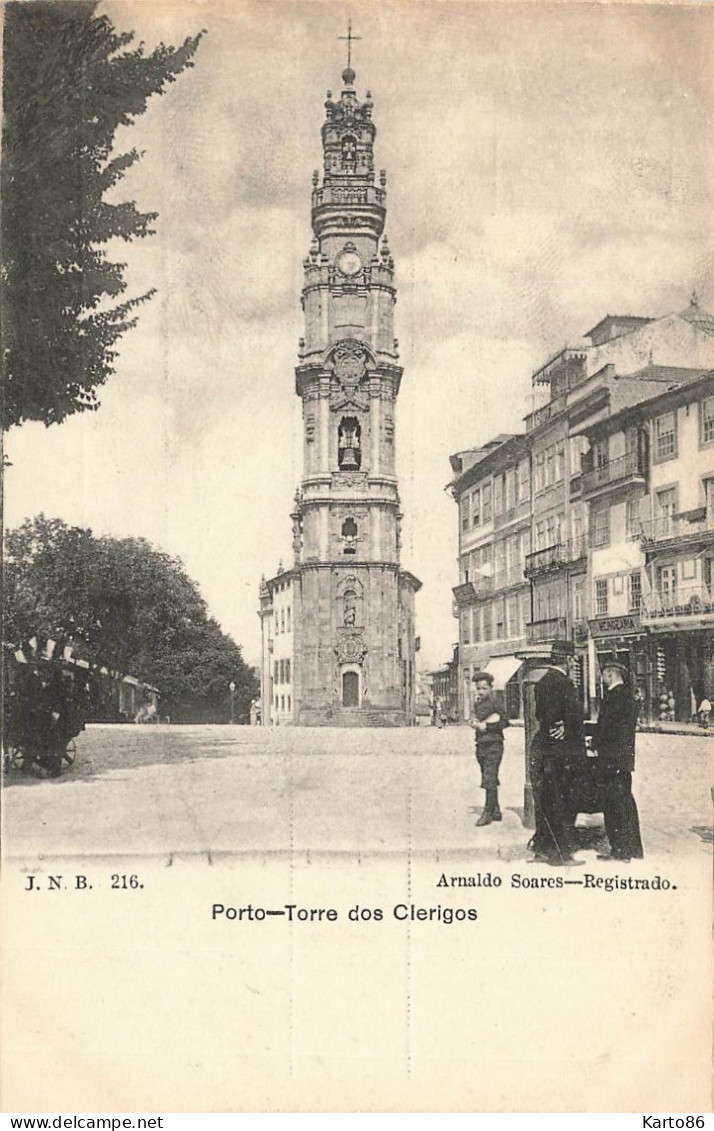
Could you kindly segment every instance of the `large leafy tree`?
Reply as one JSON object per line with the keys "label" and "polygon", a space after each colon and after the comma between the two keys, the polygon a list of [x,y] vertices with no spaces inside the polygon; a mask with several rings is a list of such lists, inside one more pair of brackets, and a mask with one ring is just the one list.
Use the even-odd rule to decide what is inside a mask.
{"label": "large leafy tree", "polygon": [[247,714],[251,699],[258,693],[257,673],[244,662],[241,649],[209,615],[205,602],[179,560],[155,549],[143,539],[96,538],[89,529],[74,527],[42,515],[5,534],[4,612],[6,639],[19,643],[33,636],[68,639],[89,660],[145,680],[160,688],[164,711],[177,720],[226,720],[231,682],[236,684],[234,704],[237,719]]}
{"label": "large leafy tree", "polygon": [[96,0],[14,0],[4,5],[4,42],[2,172],[2,217],[3,429],[29,419],[56,424],[75,412],[98,407],[97,390],[113,372],[118,338],[136,322],[137,309],[153,292],[122,300],[125,264],[108,259],[104,246],[117,236],[127,241],[149,235],[156,213],[141,213],[131,201],[109,203],[106,195],[140,156],[136,150],[114,152],[116,129],[132,124],[144,111],[151,94],[161,94],[192,62],[201,34],[187,40],[178,48],[161,45],[147,55],[142,45],[132,48],[133,32],[117,33],[107,16],[96,16]]}

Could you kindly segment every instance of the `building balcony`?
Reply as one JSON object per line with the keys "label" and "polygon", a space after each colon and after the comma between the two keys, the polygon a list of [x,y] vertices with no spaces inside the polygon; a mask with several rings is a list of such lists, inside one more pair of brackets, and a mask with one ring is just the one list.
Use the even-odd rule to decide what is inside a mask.
{"label": "building balcony", "polygon": [[546,643],[567,638],[566,620],[563,616],[526,623],[526,638],[528,644]]}
{"label": "building balcony", "polygon": [[375,205],[381,208],[385,207],[386,190],[370,185],[341,185],[335,184],[314,189],[312,196],[313,209],[326,205]]}
{"label": "building balcony", "polygon": [[641,615],[642,623],[652,628],[662,628],[672,627],[676,624],[693,627],[700,622],[704,625],[714,625],[714,593],[710,587],[699,585],[692,585],[666,591],[654,591],[643,604]]}
{"label": "building balcony", "polygon": [[475,581],[466,581],[453,588],[452,591],[456,605],[459,607],[470,604],[477,600],[485,598],[493,593],[493,579],[489,578],[480,578]]}
{"label": "building balcony", "polygon": [[581,479],[583,497],[587,498],[614,487],[618,487],[633,484],[645,484],[645,469],[640,455],[636,452],[631,452],[612,460],[608,461],[594,468],[587,468],[584,463]]}
{"label": "building balcony", "polygon": [[645,549],[655,546],[659,549],[668,544],[687,546],[701,543],[710,544],[714,538],[714,514],[703,507],[684,513],[669,515],[641,524],[641,541]]}
{"label": "building balcony", "polygon": [[532,552],[526,556],[525,569],[525,577],[532,578],[543,573],[556,570],[584,559],[587,552],[587,540],[584,535],[580,537]]}
{"label": "building balcony", "polygon": [[567,403],[566,396],[562,393],[552,399],[546,404],[526,416],[526,433],[534,431],[542,425],[547,423],[561,413],[565,408]]}

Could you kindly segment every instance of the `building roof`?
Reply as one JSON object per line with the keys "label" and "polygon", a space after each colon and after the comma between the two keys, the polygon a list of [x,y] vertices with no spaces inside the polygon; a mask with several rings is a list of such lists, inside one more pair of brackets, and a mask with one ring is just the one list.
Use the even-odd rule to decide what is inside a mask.
{"label": "building roof", "polygon": [[650,365],[635,373],[616,378],[611,385],[609,415],[611,416],[629,407],[646,402],[671,390],[693,383],[701,377],[704,371],[700,368],[668,367]]}
{"label": "building roof", "polygon": [[696,294],[693,294],[689,306],[683,311],[661,316],[655,318],[630,315],[607,315],[584,335],[583,339],[571,343],[562,347],[541,366],[532,373],[532,385],[549,383],[554,372],[560,371],[567,363],[588,363],[588,359],[599,357],[598,351],[603,349],[649,324],[665,323],[669,319],[680,319],[702,333],[714,336],[714,316],[700,307]]}
{"label": "building roof", "polygon": [[692,296],[689,306],[683,311],[679,315],[682,319],[694,325],[699,329],[707,333],[714,335],[714,317],[699,306],[696,291]]}
{"label": "building roof", "polygon": [[634,380],[650,382],[660,382],[670,385],[677,385],[687,383],[699,377],[703,372],[702,368],[663,366],[651,364],[631,374],[624,374],[619,380]]}
{"label": "building roof", "polygon": [[649,317],[628,315],[613,315],[607,314],[591,329],[584,334],[584,337],[591,338],[598,335],[598,331],[604,331],[610,328],[610,324],[624,324],[627,328],[620,332],[625,333],[653,320]]}
{"label": "building roof", "polygon": [[452,489],[463,490],[476,482],[504,457],[511,455],[520,455],[522,451],[526,451],[526,437],[524,433],[516,434],[500,434],[495,438],[476,451],[480,453],[478,458],[470,461],[460,461],[463,452],[449,458],[452,468],[456,473],[456,477],[447,485],[446,490]]}
{"label": "building roof", "polygon": [[694,371],[694,378],[663,388],[662,383],[641,381],[629,382],[625,378],[618,381],[611,398],[609,415],[580,430],[582,434],[593,438],[616,431],[631,419],[650,417],[667,408],[668,403],[684,403],[697,397],[708,390],[714,393],[714,370],[703,371]]}
{"label": "building roof", "polygon": [[514,434],[502,433],[493,439],[486,442],[478,448],[464,449],[454,454],[449,457],[453,471],[458,475],[485,458],[497,447],[513,438]]}

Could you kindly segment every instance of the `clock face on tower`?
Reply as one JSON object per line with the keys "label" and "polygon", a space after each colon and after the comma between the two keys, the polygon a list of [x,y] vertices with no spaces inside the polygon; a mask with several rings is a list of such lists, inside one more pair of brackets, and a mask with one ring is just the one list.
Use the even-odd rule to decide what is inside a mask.
{"label": "clock face on tower", "polygon": [[359,273],[362,267],[362,262],[357,252],[353,250],[344,250],[338,257],[337,262],[337,266],[341,273],[349,278]]}

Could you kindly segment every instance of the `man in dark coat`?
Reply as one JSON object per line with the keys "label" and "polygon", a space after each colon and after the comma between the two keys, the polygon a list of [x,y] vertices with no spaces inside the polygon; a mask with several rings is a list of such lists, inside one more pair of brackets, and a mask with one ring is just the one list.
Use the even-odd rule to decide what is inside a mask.
{"label": "man in dark coat", "polygon": [[598,768],[601,784],[604,821],[611,852],[600,857],[626,862],[644,856],[637,808],[632,792],[632,774],[635,762],[635,736],[637,713],[637,705],[631,690],[624,680],[626,669],[619,662],[609,661],[602,668],[602,678],[606,689],[592,741],[598,755]]}
{"label": "man in dark coat", "polygon": [[476,757],[481,770],[481,786],[485,791],[485,806],[476,824],[478,828],[502,820],[498,796],[498,771],[502,760],[504,749],[503,730],[509,723],[493,694],[493,677],[489,672],[479,671],[473,677],[476,699],[471,724],[475,732]]}
{"label": "man in dark coat", "polygon": [[572,823],[564,799],[571,767],[585,755],[582,710],[575,687],[568,675],[569,663],[574,651],[573,643],[559,640],[552,647],[550,664],[545,674],[535,685],[535,714],[540,726],[531,746],[531,766],[536,828],[531,846],[535,854],[534,860],[557,866],[575,866],[585,862],[573,859],[571,847]]}

